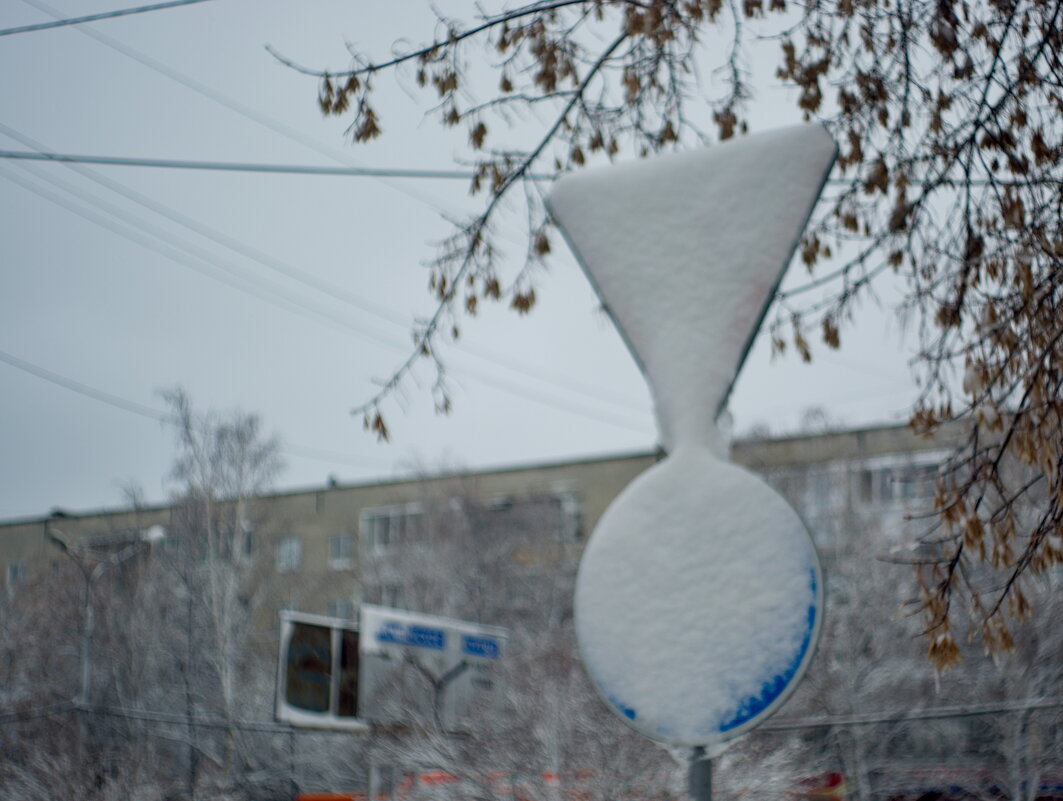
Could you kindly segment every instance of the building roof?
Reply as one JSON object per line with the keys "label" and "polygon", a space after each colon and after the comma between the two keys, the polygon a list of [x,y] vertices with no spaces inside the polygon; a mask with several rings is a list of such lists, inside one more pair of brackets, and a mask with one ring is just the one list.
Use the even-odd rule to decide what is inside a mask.
{"label": "building roof", "polygon": [[[772,437],[759,436],[735,439],[732,444],[731,455],[733,460],[754,470],[779,466],[862,458],[889,453],[906,453],[940,450],[958,432],[950,429],[938,437],[930,438],[919,436],[904,424]],[[324,492],[419,485],[462,478],[504,476],[508,474],[549,473],[567,468],[574,469],[610,463],[636,462],[659,458],[662,453],[647,450],[590,457],[498,466],[485,469],[450,470],[429,474],[409,475],[352,482],[330,482],[325,485],[278,490],[263,495],[263,499],[278,499]],[[127,514],[132,510],[127,505],[76,511],[54,509],[48,514],[0,521],[0,527],[41,523],[57,514],[73,519]],[[149,514],[167,511],[173,504],[164,502],[144,506],[138,511]]]}

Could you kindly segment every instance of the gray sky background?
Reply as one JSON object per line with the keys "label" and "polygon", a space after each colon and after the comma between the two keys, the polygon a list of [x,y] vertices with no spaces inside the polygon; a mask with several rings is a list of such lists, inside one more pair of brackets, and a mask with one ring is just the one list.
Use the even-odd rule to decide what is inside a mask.
{"label": "gray sky background", "polygon": [[[424,264],[449,228],[441,216],[475,209],[464,182],[227,173],[121,167],[70,167],[0,160],[0,518],[42,515],[55,506],[76,510],[119,504],[123,482],[137,482],[152,502],[166,499],[174,433],[154,419],[74,392],[41,376],[70,380],[146,410],[164,408],[157,390],[181,384],[201,409],[254,411],[286,444],[282,489],[387,477],[415,469],[476,468],[583,457],[650,448],[656,440],[646,386],[569,252],[558,253],[537,283],[538,304],[529,318],[492,308],[464,327],[462,343],[449,354],[456,406],[450,417],[435,417],[422,370],[423,391],[411,386],[389,416],[394,440],[379,445],[349,413],[405,355],[411,321],[430,310]],[[0,37],[0,148],[114,156],[301,164],[448,169],[465,135],[448,136],[422,117],[423,108],[386,75],[379,83],[385,137],[369,146],[349,146],[342,135],[348,121],[322,118],[315,101],[316,83],[276,63],[265,44],[311,66],[345,69],[347,40],[384,57],[403,36],[416,43],[430,39],[434,27],[427,2],[213,0],[205,3],[78,26]],[[900,421],[915,391],[906,367],[908,355],[892,315],[868,304],[838,354],[819,350],[812,366],[790,356],[772,363],[763,342],[750,355],[730,405],[738,433],[764,423],[776,432],[794,431],[805,408],[819,405],[847,425]],[[784,90],[765,82],[754,104],[755,131],[798,121]],[[48,21],[41,0],[6,0],[0,7],[0,29]],[[77,16],[143,4],[47,0],[60,16]],[[459,18],[472,19],[472,3],[452,3]],[[325,293],[281,273],[295,272],[328,289]],[[520,252],[518,221],[504,236]]]}

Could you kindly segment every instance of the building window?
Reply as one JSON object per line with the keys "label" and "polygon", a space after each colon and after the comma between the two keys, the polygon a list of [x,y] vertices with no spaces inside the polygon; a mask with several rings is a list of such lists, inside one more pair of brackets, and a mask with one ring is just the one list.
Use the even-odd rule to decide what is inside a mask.
{"label": "building window", "polygon": [[570,540],[578,540],[583,536],[582,510],[579,498],[574,492],[558,492],[555,498],[559,514],[557,533],[560,538]]}
{"label": "building window", "polygon": [[823,469],[809,471],[808,482],[806,490],[806,508],[817,515],[833,511],[832,507],[834,499],[833,477],[831,473]]}
{"label": "building window", "polygon": [[921,460],[922,464],[898,463],[899,459],[893,459],[888,462],[867,466],[857,472],[857,497],[860,503],[890,506],[915,501],[922,501],[934,496],[939,469],[937,460],[931,461]]}
{"label": "building window", "polygon": [[918,500],[933,497],[936,491],[937,477],[939,471],[937,465],[923,465],[913,467],[905,471],[900,478],[901,487],[903,496],[906,500]]}
{"label": "building window", "polygon": [[381,586],[381,605],[385,607],[398,608],[402,606],[402,597],[400,584],[395,583],[386,583]]}
{"label": "building window", "polygon": [[355,542],[354,535],[349,532],[338,532],[330,535],[329,544],[329,554],[328,565],[331,570],[344,570],[351,569],[354,564],[354,546]]}
{"label": "building window", "polygon": [[254,556],[256,544],[256,539],[255,530],[253,524],[245,518],[240,523],[240,527],[242,535],[242,550],[244,556],[250,558]]}
{"label": "building window", "polygon": [[26,563],[22,562],[14,562],[7,565],[7,586],[10,587],[19,582],[25,579],[27,571]]}
{"label": "building window", "polygon": [[381,555],[393,552],[402,542],[413,542],[420,538],[423,525],[423,512],[420,504],[407,504],[399,506],[375,508],[363,511],[361,518],[361,532],[366,552],[375,555]]}
{"label": "building window", "polygon": [[328,615],[332,617],[348,620],[353,619],[353,603],[348,599],[333,599],[328,602]]}
{"label": "building window", "polygon": [[302,542],[297,536],[287,536],[278,541],[276,548],[276,569],[278,573],[294,572],[300,569],[302,557]]}
{"label": "building window", "polygon": [[515,498],[510,494],[496,494],[483,499],[481,503],[484,509],[494,512],[506,512],[512,509],[515,503]]}
{"label": "building window", "polygon": [[875,482],[874,480],[875,476],[874,472],[868,469],[863,469],[858,472],[857,484],[858,490],[858,499],[860,503],[872,503],[875,498],[874,488]]}
{"label": "building window", "polygon": [[898,497],[895,473],[895,468],[887,466],[861,469],[858,473],[857,484],[857,491],[858,501],[863,504],[880,505],[889,505]]}
{"label": "building window", "polygon": [[897,500],[901,497],[900,488],[897,474],[895,470],[887,469],[880,472],[880,498],[883,503],[891,503]]}

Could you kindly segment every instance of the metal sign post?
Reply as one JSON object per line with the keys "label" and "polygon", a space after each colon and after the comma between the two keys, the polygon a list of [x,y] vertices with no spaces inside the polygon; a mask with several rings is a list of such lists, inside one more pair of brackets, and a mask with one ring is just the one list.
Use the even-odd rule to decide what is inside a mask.
{"label": "metal sign post", "polygon": [[711,760],[707,755],[703,746],[696,746],[692,751],[690,762],[688,778],[688,789],[691,801],[712,801],[712,783]]}

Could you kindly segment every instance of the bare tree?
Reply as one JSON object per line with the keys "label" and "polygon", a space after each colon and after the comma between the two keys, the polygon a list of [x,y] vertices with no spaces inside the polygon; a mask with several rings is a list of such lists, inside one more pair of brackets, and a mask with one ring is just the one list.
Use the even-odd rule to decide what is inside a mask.
{"label": "bare tree", "polygon": [[[176,580],[170,587],[180,600],[184,620],[168,633],[181,653],[175,654],[190,730],[189,791],[196,792],[200,756],[207,756],[220,770],[220,785],[214,792],[228,792],[239,784],[242,767],[253,761],[236,721],[246,704],[250,689],[263,681],[248,640],[255,605],[262,600],[253,565],[254,531],[262,522],[256,501],[270,485],[281,466],[277,439],[264,437],[257,416],[238,413],[223,417],[196,414],[185,391],[176,389],[163,394],[171,409],[177,436],[177,451],[172,475],[177,484],[169,536],[173,542],[169,567]],[[205,751],[202,744],[216,741],[204,731],[194,731],[194,719],[204,717],[223,720],[221,751]]]}
{"label": "bare tree", "polygon": [[[573,499],[551,493],[523,493],[511,496],[479,496],[475,485],[456,484],[423,501],[418,522],[390,553],[364,557],[367,597],[375,600],[375,576],[402,580],[399,599],[404,607],[417,611],[454,616],[509,627],[503,666],[494,678],[503,693],[491,706],[465,711],[458,728],[431,710],[440,708],[447,685],[411,660],[373,705],[390,725],[376,727],[368,747],[373,760],[412,777],[403,789],[413,797],[564,799],[579,795],[591,801],[633,796],[669,799],[677,794],[682,771],[669,753],[630,731],[600,702],[576,657],[570,604],[581,531]],[[426,787],[415,779],[426,774],[439,775],[443,783]]]}
{"label": "bare tree", "polygon": [[[880,508],[837,508],[835,513],[846,536],[834,547],[824,551],[827,603],[822,640],[805,680],[779,715],[735,745],[718,763],[718,786],[733,793],[754,790],[757,797],[791,798],[802,786],[813,798],[817,787],[826,792],[832,780],[844,797],[860,801],[894,797],[915,797],[961,785],[969,798],[1035,799],[1042,784],[1062,768],[1059,757],[1063,673],[1054,655],[1063,644],[1063,634],[1057,624],[1058,588],[1045,581],[1033,595],[1042,611],[1014,652],[991,660],[968,660],[945,675],[938,675],[922,657],[916,640],[908,630],[906,618],[918,611],[908,589],[896,582],[896,550],[904,543],[893,517]],[[762,776],[758,768],[766,758],[773,771]]]}
{"label": "bare tree", "polygon": [[[136,704],[142,687],[158,678],[146,678],[141,670],[144,641],[135,642],[143,583],[151,580],[152,564],[149,548],[122,533],[93,547],[72,543],[68,546],[75,559],[57,562],[21,587],[6,609],[0,639],[0,662],[3,666],[0,728],[0,796],[16,798],[41,799],[68,796],[106,798],[134,795],[152,801],[161,793],[151,744],[139,735],[137,723],[109,716],[103,711],[123,703]],[[65,537],[77,536],[77,521],[70,521]]]}
{"label": "bare tree", "polygon": [[[428,94],[429,115],[443,125],[467,130],[471,191],[484,197],[482,212],[458,223],[429,269],[437,310],[417,331],[415,348],[376,395],[355,410],[379,437],[388,437],[382,406],[421,356],[436,365],[435,402],[441,412],[451,405],[440,350],[482,301],[503,301],[523,315],[535,304],[535,268],[554,248],[539,181],[602,159],[687,146],[746,132],[754,49],[767,38],[780,46],[777,76],[788,84],[804,117],[825,122],[843,149],[835,175],[799,250],[811,279],[780,294],[771,326],[776,351],[792,344],[803,360],[811,360],[810,330],[819,329],[826,347],[838,348],[842,330],[881,276],[897,275],[907,291],[901,306],[919,332],[922,348],[915,366],[923,387],[911,423],[922,432],[959,419],[967,431],[941,480],[922,582],[929,658],[942,669],[960,655],[951,627],[963,606],[981,621],[976,635],[995,653],[1012,647],[1011,622],[1026,618],[1025,581],[1063,562],[1063,407],[1060,395],[1063,355],[1060,184],[1063,174],[1060,5],[1042,0],[897,0],[827,0],[803,5],[761,0],[541,0],[493,10],[480,9],[471,25],[439,15],[428,43],[379,59],[355,49],[350,69],[331,73],[284,62],[319,80],[318,102],[326,114],[348,116],[354,142],[373,140],[386,129],[373,104],[381,73],[397,72]],[[496,239],[499,219],[507,208],[526,220],[526,250],[519,266],[509,274]],[[977,563],[988,563],[1005,581],[974,583],[966,578]],[[1037,515],[1020,523],[1013,509],[1033,493],[1042,501]],[[1026,472],[1004,469],[1009,461],[1024,465]]]}
{"label": "bare tree", "polygon": [[257,417],[198,415],[183,391],[167,393],[179,441],[173,476],[179,482],[162,539],[158,513],[141,510],[137,492],[129,492],[130,511],[101,518],[88,530],[75,518],[46,524],[45,533],[67,556],[22,588],[6,609],[0,639],[0,711],[15,713],[10,720],[0,719],[0,796],[25,798],[71,797],[100,798],[213,798],[266,797],[284,783],[287,761],[275,759],[285,745],[276,734],[249,729],[243,724],[254,713],[264,718],[272,690],[273,664],[257,658],[249,642],[252,613],[262,598],[249,548],[260,514],[256,499],[266,490],[279,465],[276,442],[262,436]]}

